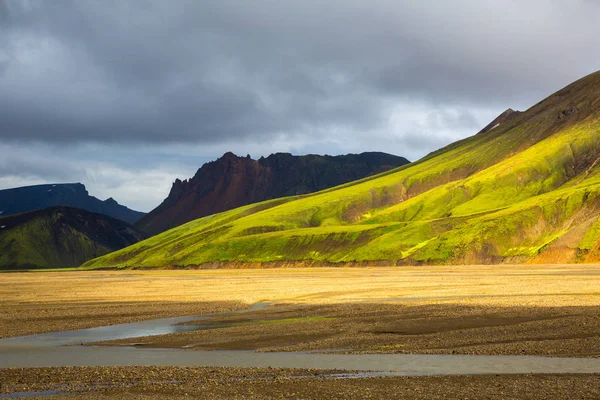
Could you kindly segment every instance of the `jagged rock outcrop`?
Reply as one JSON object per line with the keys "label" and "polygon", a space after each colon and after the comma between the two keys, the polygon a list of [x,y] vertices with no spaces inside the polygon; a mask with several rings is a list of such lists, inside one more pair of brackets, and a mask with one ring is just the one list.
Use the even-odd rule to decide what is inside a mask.
{"label": "jagged rock outcrop", "polygon": [[323,156],[317,155],[295,156],[288,153],[278,153],[255,160],[249,156],[239,157],[229,151],[216,161],[204,164],[191,179],[182,181],[178,179],[174,182],[170,193],[163,203],[135,224],[137,228],[149,234],[155,234],[201,217],[235,208],[240,206],[280,197],[310,193],[332,187],[391,169],[409,163],[405,158],[384,153],[372,152],[339,156]]}

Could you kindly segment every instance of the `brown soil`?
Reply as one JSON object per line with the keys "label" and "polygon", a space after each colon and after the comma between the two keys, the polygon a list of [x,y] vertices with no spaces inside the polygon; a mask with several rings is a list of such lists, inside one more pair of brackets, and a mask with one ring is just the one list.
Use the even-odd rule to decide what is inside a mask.
{"label": "brown soil", "polygon": [[46,397],[53,399],[161,399],[165,398],[238,399],[265,399],[284,398],[307,399],[381,399],[398,398],[410,400],[425,399],[565,399],[569,398],[586,399],[600,399],[600,375],[531,375],[427,377],[392,377],[341,379],[325,376],[336,371],[276,369],[141,367],[81,368],[66,368],[0,369],[0,393],[10,393],[27,391],[60,390],[67,393],[79,393]]}

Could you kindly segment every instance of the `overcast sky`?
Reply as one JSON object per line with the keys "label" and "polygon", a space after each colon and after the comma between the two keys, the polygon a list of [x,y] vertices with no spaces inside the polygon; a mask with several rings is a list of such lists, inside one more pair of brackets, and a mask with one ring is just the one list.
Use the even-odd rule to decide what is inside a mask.
{"label": "overcast sky", "polygon": [[113,197],[120,203],[147,212],[165,198],[175,177],[188,178],[205,162],[230,151],[255,158],[277,152],[332,154],[382,150],[415,160],[444,145],[473,134],[507,108],[524,109],[576,79],[600,69],[599,0],[449,0],[445,1],[355,0],[0,0],[0,189],[38,183],[83,182],[97,198]]}

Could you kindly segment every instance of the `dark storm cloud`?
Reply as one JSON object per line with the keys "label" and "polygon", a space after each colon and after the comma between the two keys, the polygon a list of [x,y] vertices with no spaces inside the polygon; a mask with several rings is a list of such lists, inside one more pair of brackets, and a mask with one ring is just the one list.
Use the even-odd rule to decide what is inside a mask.
{"label": "dark storm cloud", "polygon": [[[579,76],[598,68],[597,22],[600,18],[600,6],[594,1],[527,1],[442,1],[436,2],[404,1],[257,1],[67,0],[0,0],[0,138],[15,142],[38,140],[49,142],[185,142],[210,143],[261,138],[265,141],[281,134],[310,141],[342,130],[349,140],[360,140],[360,133],[400,129],[388,124],[393,112],[415,102],[443,114],[447,108],[498,110],[527,106]],[[425,117],[417,132],[405,132],[407,143],[427,142],[427,135],[440,127],[440,117]],[[481,121],[461,110],[462,118],[453,117],[444,128],[476,130]]]}

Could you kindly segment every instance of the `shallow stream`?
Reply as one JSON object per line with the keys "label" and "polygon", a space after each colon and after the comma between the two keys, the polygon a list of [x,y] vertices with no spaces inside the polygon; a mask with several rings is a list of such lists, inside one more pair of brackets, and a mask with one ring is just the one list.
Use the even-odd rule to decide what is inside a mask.
{"label": "shallow stream", "polygon": [[[563,373],[600,373],[600,358],[565,358],[530,356],[441,355],[375,354],[337,354],[294,352],[261,352],[237,350],[220,351],[208,351],[119,347],[79,346],[86,343],[157,335],[203,329],[201,325],[185,324],[208,316],[188,316],[153,320],[95,328],[0,339],[0,368],[20,367],[75,366],[194,366],[241,367],[309,368],[363,371],[376,371],[378,375],[429,375]],[[268,307],[267,303],[258,303],[248,310],[236,312],[244,312]]]}

